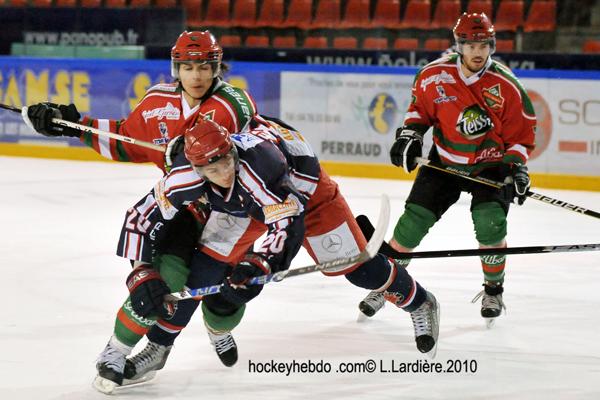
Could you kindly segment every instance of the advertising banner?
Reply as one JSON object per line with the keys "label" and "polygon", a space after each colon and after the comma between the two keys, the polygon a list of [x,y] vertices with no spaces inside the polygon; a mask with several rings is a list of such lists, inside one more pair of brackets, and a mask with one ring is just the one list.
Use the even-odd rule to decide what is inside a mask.
{"label": "advertising banner", "polygon": [[[393,143],[395,129],[401,125],[410,99],[411,87],[416,70],[401,68],[392,74],[372,73],[357,73],[283,72],[281,79],[282,90],[281,117],[300,129],[313,145],[320,159],[330,161],[389,164],[389,149]],[[530,168],[533,172],[561,174],[589,175],[596,176],[600,174],[600,73],[577,73],[538,71],[517,71],[530,95],[538,117],[537,147],[530,160]],[[430,146],[431,134],[425,136]]]}
{"label": "advertising banner", "polygon": [[[136,61],[49,59],[0,57],[0,103],[20,108],[26,105],[47,101],[59,104],[74,103],[81,114],[98,118],[121,119],[127,116],[151,86],[163,82],[171,82],[170,61]],[[257,102],[260,112],[276,116],[279,112],[279,72],[258,71],[252,64],[248,66],[233,64],[227,79],[237,86],[248,90]],[[77,146],[81,145],[78,140],[63,138],[47,138],[30,130],[24,123],[20,114],[0,109],[0,142],[23,143],[41,142]]]}

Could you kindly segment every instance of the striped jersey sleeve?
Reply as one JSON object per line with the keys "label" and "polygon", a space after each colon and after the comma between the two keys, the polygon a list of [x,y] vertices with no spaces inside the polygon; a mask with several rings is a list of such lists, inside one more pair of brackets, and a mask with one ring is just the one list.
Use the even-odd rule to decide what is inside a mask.
{"label": "striped jersey sleeve", "polygon": [[178,212],[188,204],[202,196],[204,180],[197,175],[189,165],[174,168],[169,174],[162,178],[148,194],[134,206],[127,210],[118,245],[117,255],[132,260],[151,263],[154,255],[154,241],[160,229],[164,227],[167,221],[172,220]]}
{"label": "striped jersey sleeve", "polygon": [[213,120],[227,129],[231,133],[242,132],[248,130],[249,124],[252,119],[257,113],[257,107],[255,101],[246,91],[231,85],[223,81],[220,87],[211,95],[211,100],[217,105],[222,112],[218,112],[214,114]]}

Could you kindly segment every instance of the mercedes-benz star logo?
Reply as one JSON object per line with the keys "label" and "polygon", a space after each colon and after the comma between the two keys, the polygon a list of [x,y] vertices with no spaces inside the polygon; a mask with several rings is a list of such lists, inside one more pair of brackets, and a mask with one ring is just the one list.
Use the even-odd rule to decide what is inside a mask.
{"label": "mercedes-benz star logo", "polygon": [[342,244],[342,240],[340,236],[336,234],[329,234],[322,239],[322,247],[327,251],[331,253],[338,253],[341,248]]}

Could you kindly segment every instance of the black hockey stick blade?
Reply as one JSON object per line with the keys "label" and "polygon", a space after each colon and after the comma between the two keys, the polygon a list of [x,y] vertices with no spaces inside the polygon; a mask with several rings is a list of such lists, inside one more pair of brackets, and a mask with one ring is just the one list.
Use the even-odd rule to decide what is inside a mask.
{"label": "black hockey stick blade", "polygon": [[[379,252],[391,258],[398,259],[429,258],[460,257],[465,257],[503,254],[507,255],[514,254],[558,253],[564,252],[600,251],[600,243],[560,245],[512,247],[502,248],[471,249],[453,250],[428,251],[407,253],[398,252],[388,244],[384,242]],[[363,215],[359,215],[356,219],[358,224],[367,239],[373,233],[374,229],[369,219]]]}

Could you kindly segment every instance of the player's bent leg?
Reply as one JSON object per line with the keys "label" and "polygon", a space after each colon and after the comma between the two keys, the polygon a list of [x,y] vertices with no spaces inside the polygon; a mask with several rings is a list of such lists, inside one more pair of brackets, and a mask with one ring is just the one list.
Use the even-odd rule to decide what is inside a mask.
{"label": "player's bent leg", "polygon": [[[398,251],[405,252],[410,252],[417,246],[435,223],[438,220],[434,213],[426,208],[416,204],[411,203],[407,203],[405,211],[398,221],[394,230],[394,236],[390,241],[390,246]],[[381,293],[372,290],[359,304],[359,309],[363,315],[370,317],[374,316],[385,304],[385,299]],[[406,268],[409,264],[410,260],[399,260],[396,262]]]}
{"label": "player's bent leg", "polygon": [[236,305],[229,302],[218,294],[206,297],[202,305],[202,310],[205,324],[211,344],[214,348],[219,358],[224,365],[230,367],[234,365],[238,359],[238,353],[237,346],[231,332],[240,322],[243,316],[245,309],[245,305]]}
{"label": "player's bent leg", "polygon": [[[486,319],[486,323],[488,327],[492,326],[496,318],[501,315],[502,311],[505,307],[502,297],[505,272],[506,255],[489,255],[485,256],[481,256],[481,261],[484,278],[484,288],[473,300],[475,303],[481,296],[482,300],[481,311],[482,317]],[[472,217],[476,236],[481,248],[502,248],[506,247],[506,238],[507,229],[506,212],[498,202],[485,202],[475,205],[472,209]]]}
{"label": "player's bent leg", "polygon": [[376,257],[362,264],[357,268],[345,275],[348,280],[355,285],[381,293],[389,301],[411,314],[415,335],[415,339],[419,352],[428,353],[431,357],[435,356],[439,332],[439,305],[434,296],[423,288],[408,273],[405,269],[379,253]]}

